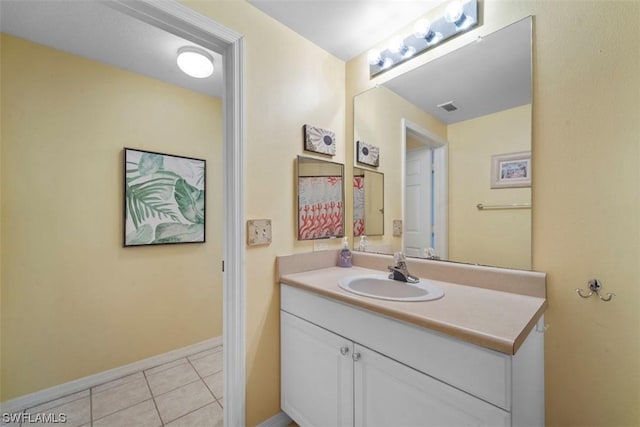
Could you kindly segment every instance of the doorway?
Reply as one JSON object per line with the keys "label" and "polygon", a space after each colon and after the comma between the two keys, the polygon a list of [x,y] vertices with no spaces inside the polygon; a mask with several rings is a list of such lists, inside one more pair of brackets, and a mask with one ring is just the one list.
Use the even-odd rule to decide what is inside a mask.
{"label": "doorway", "polygon": [[447,205],[448,193],[447,171],[448,149],[447,141],[407,119],[402,119],[402,131],[403,167],[402,178],[404,231],[402,241],[402,250],[407,256],[422,258],[447,259],[448,255],[448,209]]}
{"label": "doorway", "polygon": [[228,426],[245,425],[245,292],[244,265],[245,247],[244,213],[243,150],[244,145],[243,86],[243,40],[241,35],[176,2],[158,2],[151,0],[140,0],[136,2],[118,0],[111,3],[114,7],[131,16],[192,41],[221,54],[224,59],[223,123],[224,131],[223,154],[224,182],[224,236],[223,263],[220,267],[223,271],[223,361],[225,402],[224,409],[224,424]]}

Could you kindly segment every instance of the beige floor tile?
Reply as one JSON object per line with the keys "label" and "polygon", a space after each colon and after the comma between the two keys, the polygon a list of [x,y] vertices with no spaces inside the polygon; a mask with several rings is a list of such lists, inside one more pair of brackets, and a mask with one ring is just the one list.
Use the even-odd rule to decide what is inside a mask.
{"label": "beige floor tile", "polygon": [[105,383],[92,388],[92,393],[99,393],[132,381],[138,380],[144,377],[142,372],[138,372],[106,383]]}
{"label": "beige floor tile", "polygon": [[129,407],[151,398],[151,394],[144,376],[141,378],[126,382],[101,392],[92,394],[92,403],[93,419],[95,420],[110,414]]}
{"label": "beige floor tile", "polygon": [[[58,426],[63,425],[66,427],[78,427],[90,421],[91,410],[89,397],[85,397],[56,407],[37,412],[29,412],[31,422],[24,422],[23,425],[28,426]],[[46,422],[32,422],[41,420]],[[63,423],[63,419],[67,420]]]}
{"label": "beige floor tile", "polygon": [[163,371],[161,371],[151,375],[147,374],[147,379],[153,395],[156,396],[160,395],[184,385],[191,383],[200,379],[200,378],[190,363],[186,362],[185,363],[178,365]]}
{"label": "beige floor tile", "polygon": [[82,391],[65,396],[39,405],[31,408],[27,409],[27,412],[32,413],[36,413],[44,411],[82,398],[89,397],[89,389]]}
{"label": "beige floor tile", "polygon": [[167,423],[187,414],[208,404],[216,401],[202,380],[194,383],[186,385],[177,389],[156,397],[155,400],[163,422]]}
{"label": "beige floor tile", "polygon": [[222,399],[218,399],[218,403],[219,403],[221,407],[224,407],[224,398],[220,398]]}
{"label": "beige floor tile", "polygon": [[189,360],[193,361],[218,352],[222,352],[223,348],[222,346],[218,346],[211,349],[206,350],[187,357]]}
{"label": "beige floor tile", "polygon": [[147,376],[150,375],[160,372],[184,363],[187,363],[187,358],[182,358],[160,365],[156,366],[152,368],[146,370],[145,373]]}
{"label": "beige floor tile", "polygon": [[223,370],[210,376],[203,378],[207,386],[218,400],[223,397]]}
{"label": "beige floor tile", "polygon": [[223,366],[223,352],[219,351],[191,361],[194,367],[197,371],[200,376],[204,378],[222,370]]}
{"label": "beige floor tile", "polygon": [[155,406],[154,401],[151,399],[117,412],[100,419],[93,422],[93,427],[121,427],[125,426],[130,427],[158,427],[162,425],[160,418]]}
{"label": "beige floor tile", "polygon": [[223,409],[215,402],[202,408],[192,412],[165,425],[168,427],[223,427]]}

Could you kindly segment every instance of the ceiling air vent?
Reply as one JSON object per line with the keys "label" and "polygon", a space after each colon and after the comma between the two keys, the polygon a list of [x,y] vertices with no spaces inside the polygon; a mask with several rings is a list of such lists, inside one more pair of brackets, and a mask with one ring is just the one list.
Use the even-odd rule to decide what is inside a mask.
{"label": "ceiling air vent", "polygon": [[454,101],[450,101],[436,106],[443,109],[448,112],[453,112],[459,109],[458,108],[458,107],[452,102]]}

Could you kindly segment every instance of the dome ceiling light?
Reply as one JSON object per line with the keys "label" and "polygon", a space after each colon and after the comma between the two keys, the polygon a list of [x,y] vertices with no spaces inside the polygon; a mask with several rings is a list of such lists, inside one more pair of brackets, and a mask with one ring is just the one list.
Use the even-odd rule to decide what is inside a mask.
{"label": "dome ceiling light", "polygon": [[181,71],[190,76],[196,78],[206,78],[212,75],[214,70],[213,57],[203,49],[189,46],[191,47],[183,47],[178,50],[177,64]]}

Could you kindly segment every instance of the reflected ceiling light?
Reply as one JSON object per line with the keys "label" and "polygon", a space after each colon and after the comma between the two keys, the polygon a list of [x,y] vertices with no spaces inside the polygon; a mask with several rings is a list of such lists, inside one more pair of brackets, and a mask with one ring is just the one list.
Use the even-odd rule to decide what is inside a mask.
{"label": "reflected ceiling light", "polygon": [[395,36],[390,39],[387,49],[392,53],[400,55],[404,59],[411,57],[415,54],[416,50],[413,46],[407,46],[404,42],[403,38],[399,36]]}
{"label": "reflected ceiling light", "polygon": [[464,12],[463,3],[458,0],[454,0],[447,8],[444,17],[446,21],[452,23],[459,29],[466,29],[473,25],[474,21],[473,19],[468,17]]}
{"label": "reflected ceiling light", "polygon": [[177,63],[178,67],[186,74],[195,78],[206,78],[212,75],[214,70],[213,59],[204,49],[190,46],[192,47],[183,47],[178,50]]}
{"label": "reflected ceiling light", "polygon": [[435,44],[442,40],[443,36],[442,33],[433,31],[431,24],[431,22],[425,19],[421,19],[415,23],[414,28],[414,36],[418,39],[424,39],[429,45]]}

